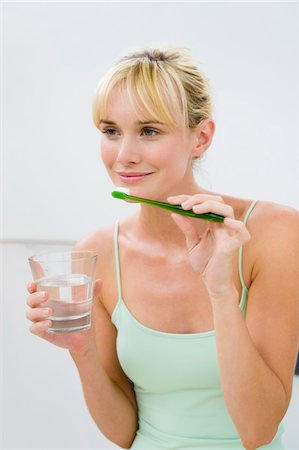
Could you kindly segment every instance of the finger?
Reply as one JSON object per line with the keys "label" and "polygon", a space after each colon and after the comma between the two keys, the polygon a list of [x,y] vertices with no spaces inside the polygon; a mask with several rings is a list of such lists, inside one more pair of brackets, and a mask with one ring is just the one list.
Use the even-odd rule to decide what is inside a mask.
{"label": "finger", "polygon": [[47,300],[48,296],[47,292],[41,291],[37,291],[39,292],[34,292],[34,293],[28,296],[26,304],[32,308],[34,308],[40,305],[41,303],[46,301]]}
{"label": "finger", "polygon": [[212,200],[222,203],[224,203],[224,201],[222,197],[217,195],[207,194],[199,194],[191,195],[183,194],[181,195],[168,197],[168,201],[171,203],[180,204],[186,204],[186,208],[183,209],[191,209],[194,204],[201,203],[205,201]]}
{"label": "finger", "polygon": [[29,328],[31,333],[40,337],[45,338],[48,336],[48,330],[52,325],[52,324],[51,320],[45,320],[47,321],[42,321],[31,324],[30,328]]}
{"label": "finger", "polygon": [[183,202],[188,200],[191,196],[186,194],[180,194],[182,195],[172,196],[168,197],[167,199],[169,203],[174,204],[181,204]]}
{"label": "finger", "polygon": [[189,218],[178,214],[172,213],[171,216],[177,225],[185,235],[188,251],[192,251],[192,250],[198,243],[200,239],[200,238],[196,229],[192,222],[192,219]]}
{"label": "finger", "polygon": [[236,237],[237,239],[243,243],[248,242],[246,241],[250,240],[251,236],[246,226],[242,221],[236,220],[229,218],[224,219],[224,224],[231,233],[230,232],[231,235]]}
{"label": "finger", "polygon": [[189,206],[183,203],[182,205],[183,209],[192,209],[195,213],[200,214],[209,213],[213,213],[234,219],[234,212],[233,208],[229,205],[212,200],[208,200],[200,204],[196,204],[192,205]]}
{"label": "finger", "polygon": [[214,195],[202,194],[196,194],[187,200],[182,203],[182,207],[185,209],[191,209],[194,205],[198,204],[202,204],[206,202],[212,202],[217,203],[224,204],[224,201],[222,197]]}
{"label": "finger", "polygon": [[32,293],[37,291],[37,283],[33,282],[29,282],[27,285],[27,290],[31,295]]}
{"label": "finger", "polygon": [[44,320],[49,318],[53,313],[53,310],[50,308],[32,308],[34,309],[29,309],[26,314],[26,318],[31,321],[33,322],[44,321]]}

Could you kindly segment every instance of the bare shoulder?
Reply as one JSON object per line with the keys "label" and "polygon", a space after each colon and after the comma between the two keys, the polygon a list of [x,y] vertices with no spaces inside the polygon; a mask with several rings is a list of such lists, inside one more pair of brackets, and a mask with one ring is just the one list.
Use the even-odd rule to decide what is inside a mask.
{"label": "bare shoulder", "polygon": [[111,246],[111,242],[113,238],[114,225],[109,225],[109,226],[99,229],[95,231],[89,235],[81,239],[75,244],[74,249],[77,250],[88,250],[105,251],[106,248]]}
{"label": "bare shoulder", "polygon": [[[277,275],[278,270],[281,270],[283,263],[289,267],[286,270],[295,272],[294,266],[299,267],[297,263],[299,255],[299,213],[295,208],[269,201],[258,200],[250,213],[246,225],[251,237],[249,241],[244,245],[243,260],[243,273],[246,284],[250,286],[257,276],[263,274],[267,271],[273,280]],[[225,196],[225,202],[233,207],[236,219],[243,220],[253,201],[248,199]],[[279,280],[275,279],[274,285]]]}
{"label": "bare shoulder", "polygon": [[[260,234],[264,231],[268,232],[272,230],[276,230],[279,228],[283,229],[286,227],[293,227],[298,230],[299,213],[296,209],[289,206],[269,201],[257,201],[250,215],[248,222],[252,228]],[[253,201],[253,200],[228,196],[223,196],[226,202],[232,206],[234,210],[236,219],[243,220],[245,215]],[[265,231],[265,225],[269,226],[271,227]]]}
{"label": "bare shoulder", "polygon": [[256,226],[261,225],[257,222],[261,220],[263,224],[264,223],[271,225],[270,230],[273,229],[288,227],[298,227],[299,221],[299,212],[294,208],[288,206],[267,201],[259,201],[256,205],[252,214],[255,220],[254,221]]}
{"label": "bare shoulder", "polygon": [[[248,249],[251,247],[255,247],[255,253],[259,246],[264,250],[265,246],[269,244],[278,246],[295,243],[299,244],[299,213],[296,209],[289,206],[268,201],[257,201],[247,221],[247,227],[251,235],[251,239],[247,245]],[[233,207],[236,219],[240,220],[244,220],[245,215],[253,200],[230,197],[226,197],[226,202]]]}
{"label": "bare shoulder", "polygon": [[284,250],[280,255],[281,263],[284,255],[291,257],[291,254],[297,253],[297,258],[299,251],[299,212],[295,209],[288,206],[266,201],[259,201],[256,205],[250,216],[250,221],[248,221],[248,227],[254,242],[256,256],[263,259],[263,255],[272,254],[273,257],[276,252]]}

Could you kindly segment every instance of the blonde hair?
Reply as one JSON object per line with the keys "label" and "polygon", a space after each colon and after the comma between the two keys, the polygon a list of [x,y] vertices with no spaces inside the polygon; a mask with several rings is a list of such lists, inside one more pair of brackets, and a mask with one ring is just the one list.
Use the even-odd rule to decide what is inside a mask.
{"label": "blonde hair", "polygon": [[126,56],[113,66],[100,81],[95,94],[93,104],[93,121],[98,129],[100,121],[105,118],[107,107],[108,97],[114,87],[120,87],[126,89],[136,111],[141,112],[152,120],[162,122],[174,127],[180,126],[194,128],[200,123],[211,116],[212,112],[209,84],[207,78],[203,75],[194,62],[189,49],[180,47],[163,50],[155,48],[137,51]]}

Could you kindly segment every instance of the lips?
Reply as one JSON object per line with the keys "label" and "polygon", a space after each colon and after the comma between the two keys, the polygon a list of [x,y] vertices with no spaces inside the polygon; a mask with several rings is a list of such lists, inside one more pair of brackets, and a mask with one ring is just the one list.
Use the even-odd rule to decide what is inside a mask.
{"label": "lips", "polygon": [[133,183],[144,179],[148,176],[152,174],[152,172],[118,172],[118,176],[119,175],[121,181],[125,183]]}

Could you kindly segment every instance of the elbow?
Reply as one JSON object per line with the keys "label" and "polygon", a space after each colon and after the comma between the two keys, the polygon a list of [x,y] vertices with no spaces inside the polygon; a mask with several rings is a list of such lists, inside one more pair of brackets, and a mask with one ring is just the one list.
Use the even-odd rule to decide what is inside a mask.
{"label": "elbow", "polygon": [[122,443],[118,443],[114,442],[115,444],[119,446],[119,448],[121,448],[125,450],[129,450],[131,448],[129,444]]}
{"label": "elbow", "polygon": [[121,448],[126,450],[130,449],[133,443],[134,439],[133,440],[125,442],[124,441],[120,442],[113,442],[116,444]]}
{"label": "elbow", "polygon": [[119,448],[127,450],[130,449],[133,442],[133,441],[131,442],[123,440],[113,439],[110,438],[109,441],[110,441],[114,444],[118,446]]}
{"label": "elbow", "polygon": [[120,439],[115,439],[114,437],[113,441],[111,438],[110,440],[119,447],[126,450],[130,449],[135,439],[136,435],[136,433],[135,432],[133,437],[128,437],[125,439],[122,437],[118,438]]}
{"label": "elbow", "polygon": [[240,436],[242,443],[243,447],[247,450],[254,450],[271,443],[275,436],[277,431],[277,427],[275,430],[257,430],[254,432],[250,432],[252,433],[242,436]]}

